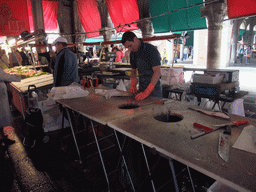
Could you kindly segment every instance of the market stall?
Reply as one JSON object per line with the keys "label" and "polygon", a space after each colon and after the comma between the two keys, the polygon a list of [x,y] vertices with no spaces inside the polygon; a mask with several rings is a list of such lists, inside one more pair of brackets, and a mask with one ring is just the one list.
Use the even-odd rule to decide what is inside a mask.
{"label": "market stall", "polygon": [[[9,83],[8,87],[8,91],[11,93],[12,97],[12,102],[19,112],[25,117],[25,115],[24,114],[27,108],[27,100],[28,86],[31,85],[35,85],[37,89],[37,91],[40,91],[39,97],[42,97],[43,93],[47,93],[49,89],[51,89],[53,85],[53,76],[54,75],[43,72],[35,72],[34,75],[31,71],[31,77],[27,77],[26,79],[21,80],[21,82],[15,82]],[[14,70],[12,69],[7,69],[10,70]]]}
{"label": "market stall", "polygon": [[[239,116],[231,115],[228,119],[217,117],[207,115],[194,110],[190,110],[189,107],[195,107],[190,104],[177,101],[165,100],[163,105],[160,105],[155,98],[148,98],[143,101],[136,101],[128,96],[107,98],[96,93],[95,88],[90,88],[88,96],[74,99],[61,99],[56,101],[69,109],[73,110],[91,120],[92,125],[96,122],[105,125],[107,125],[115,131],[119,132],[130,138],[163,154],[168,158],[176,160],[198,171],[239,191],[254,191],[255,187],[255,177],[256,169],[251,163],[256,158],[255,153],[255,148],[253,151],[243,148],[243,146],[238,146],[237,141],[249,142],[248,146],[253,144],[252,138],[241,138],[244,132],[256,125],[254,120]],[[193,125],[195,122],[210,127],[217,124],[226,124],[236,120],[249,120],[250,126],[242,125],[236,127],[232,127],[230,146],[229,161],[224,161],[218,154],[218,144],[219,134],[223,132],[223,129],[211,133],[196,139],[191,139],[191,135],[200,132]],[[121,107],[126,106],[130,103],[137,107],[133,108]],[[107,182],[109,187],[108,172],[104,169]],[[162,118],[159,118],[159,113],[163,113]],[[102,164],[104,168],[104,158],[102,157]],[[99,135],[95,135],[96,140]]]}

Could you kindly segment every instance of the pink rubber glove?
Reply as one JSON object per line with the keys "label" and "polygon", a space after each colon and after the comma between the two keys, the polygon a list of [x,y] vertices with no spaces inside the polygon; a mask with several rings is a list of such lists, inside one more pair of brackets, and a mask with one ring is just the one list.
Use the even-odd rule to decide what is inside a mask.
{"label": "pink rubber glove", "polygon": [[127,91],[133,94],[135,94],[137,91],[137,86],[136,88],[137,84],[137,80],[135,78],[131,78],[131,86],[129,90]]}
{"label": "pink rubber glove", "polygon": [[142,92],[137,95],[136,95],[135,99],[138,100],[142,100],[149,96],[149,94],[153,91],[155,87],[150,83],[146,89]]}

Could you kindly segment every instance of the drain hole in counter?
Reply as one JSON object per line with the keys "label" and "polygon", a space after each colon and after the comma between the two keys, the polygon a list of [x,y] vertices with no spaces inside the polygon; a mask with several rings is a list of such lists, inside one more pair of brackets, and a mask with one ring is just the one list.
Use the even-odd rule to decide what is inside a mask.
{"label": "drain hole in counter", "polygon": [[123,104],[118,106],[119,109],[133,109],[141,107],[137,104],[129,103],[131,104]]}
{"label": "drain hole in counter", "polygon": [[183,116],[178,114],[172,113],[160,113],[162,114],[158,114],[154,116],[154,120],[155,119],[162,122],[178,122],[182,120],[183,118]]}

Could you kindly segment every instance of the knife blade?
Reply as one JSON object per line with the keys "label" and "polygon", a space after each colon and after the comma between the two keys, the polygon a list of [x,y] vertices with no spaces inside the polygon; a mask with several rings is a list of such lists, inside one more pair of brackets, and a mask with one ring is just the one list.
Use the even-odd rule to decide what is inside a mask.
{"label": "knife blade", "polygon": [[218,151],[219,156],[225,161],[228,162],[229,158],[230,148],[231,130],[230,126],[226,126],[225,130],[224,131],[224,132],[219,134]]}

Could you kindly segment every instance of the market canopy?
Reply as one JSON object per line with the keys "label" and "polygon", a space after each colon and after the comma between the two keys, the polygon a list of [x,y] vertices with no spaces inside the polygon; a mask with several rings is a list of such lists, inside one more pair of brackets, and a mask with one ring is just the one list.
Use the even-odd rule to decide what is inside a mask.
{"label": "market canopy", "polygon": [[0,36],[19,36],[21,32],[26,31],[24,30],[30,31],[29,21],[28,14],[27,1],[25,0],[18,0],[20,1],[14,0],[1,0],[0,5]]}
{"label": "market canopy", "polygon": [[[42,3],[43,9],[43,13],[44,21],[45,31],[54,31],[58,29],[57,19],[57,15],[59,2],[57,1],[51,1],[43,0]],[[28,0],[28,12],[29,18],[30,30],[28,31],[35,31],[34,29],[33,20],[31,4],[30,0]]]}
{"label": "market canopy", "polygon": [[227,0],[227,4],[228,16],[231,20],[231,18],[236,18],[248,16],[256,15],[256,1],[254,0],[242,0],[244,1],[238,0]]}
{"label": "market canopy", "polygon": [[[148,0],[150,13],[155,33],[160,33],[182,31],[187,31],[199,29],[206,29],[207,27],[205,17],[201,18],[200,7],[204,6],[202,0]],[[1,0],[0,5],[0,15],[1,19],[0,32],[0,36],[17,36],[21,33],[26,30],[30,32],[33,30],[33,21],[30,0]],[[137,0],[106,0],[107,8],[112,21],[117,32],[131,30],[138,30],[137,23],[139,19],[139,10]],[[97,3],[97,0],[77,0],[79,18],[84,28],[87,33],[87,37],[93,37],[100,36],[99,30],[101,29],[101,21]],[[228,12],[229,18],[233,18],[254,15],[256,14],[256,0],[246,0],[242,1],[238,0],[227,0]],[[57,14],[59,1],[43,0],[43,10],[45,29],[47,31],[53,31],[57,29]]]}
{"label": "market canopy", "polygon": [[[199,29],[206,29],[207,27],[205,17],[201,18],[201,13],[200,9],[203,5],[203,0],[192,0],[186,1],[188,0],[148,0],[149,4],[149,7],[152,19],[154,29],[155,33],[159,33],[181,31],[185,31]],[[160,16],[158,17],[153,18],[155,17],[154,16]],[[169,13],[170,14],[165,14],[165,13]]]}
{"label": "market canopy", "polygon": [[[120,1],[112,0],[106,0],[106,4],[108,9],[109,14],[116,30],[117,32],[124,31],[137,30],[137,24],[125,25],[126,24],[131,23],[139,19],[139,14],[138,5],[136,0],[118,0]],[[100,36],[99,31],[101,28],[101,22],[100,15],[97,4],[97,0],[77,0],[77,4],[79,17],[85,32],[87,32],[87,37],[93,37]]]}

